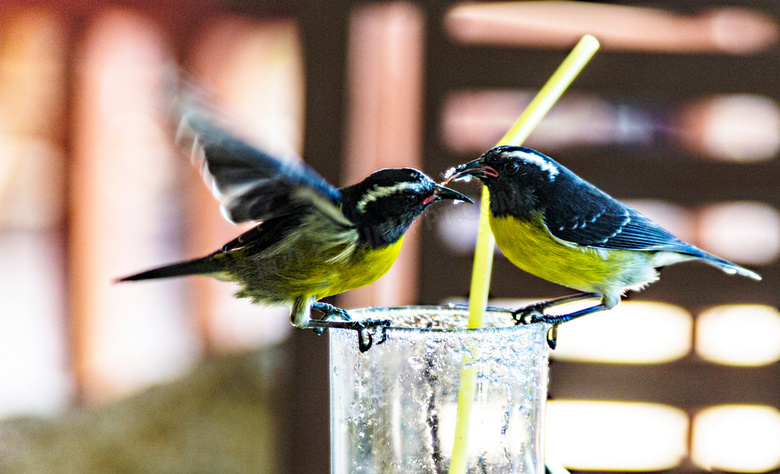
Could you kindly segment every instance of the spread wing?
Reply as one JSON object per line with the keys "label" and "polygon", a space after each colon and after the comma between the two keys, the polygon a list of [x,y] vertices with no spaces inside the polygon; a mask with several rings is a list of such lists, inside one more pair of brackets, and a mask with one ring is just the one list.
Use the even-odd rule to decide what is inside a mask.
{"label": "spread wing", "polygon": [[619,202],[581,179],[576,186],[578,192],[569,196],[563,195],[559,201],[548,203],[544,218],[545,223],[552,235],[559,239],[580,245],[606,249],[646,250],[651,251],[671,251],[699,255],[701,251],[682,241],[660,226],[634,209]]}
{"label": "spread wing", "polygon": [[339,190],[327,182],[315,171],[296,156],[274,157],[261,151],[217,126],[205,114],[192,111],[184,114],[177,135],[177,143],[191,151],[192,161],[199,169],[207,185],[220,203],[223,214],[230,222],[263,221],[305,210],[321,213],[333,220],[345,225],[351,225],[339,208],[341,195]]}

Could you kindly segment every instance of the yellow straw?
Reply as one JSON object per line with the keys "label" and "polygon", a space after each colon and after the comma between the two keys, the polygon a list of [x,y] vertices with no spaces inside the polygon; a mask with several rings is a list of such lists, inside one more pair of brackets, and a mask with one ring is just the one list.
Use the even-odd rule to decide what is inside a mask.
{"label": "yellow straw", "polygon": [[[498,143],[498,145],[521,145],[577,76],[599,48],[599,41],[591,35],[585,35],[566,58],[511,128]],[[487,187],[483,187],[481,199],[481,213],[470,290],[469,315],[468,328],[478,328],[482,326],[482,320],[487,304],[495,241],[488,222],[489,198]],[[455,436],[449,474],[459,474],[466,472],[468,445],[468,437],[472,407],[476,389],[476,374],[468,360],[464,360],[464,367],[461,373],[461,386],[458,399]]]}

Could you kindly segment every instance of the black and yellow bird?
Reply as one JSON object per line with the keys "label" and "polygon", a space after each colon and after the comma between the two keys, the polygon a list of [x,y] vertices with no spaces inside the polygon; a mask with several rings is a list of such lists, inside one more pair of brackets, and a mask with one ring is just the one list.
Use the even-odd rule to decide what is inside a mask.
{"label": "black and yellow bird", "polygon": [[[554,324],[547,340],[554,347],[557,324],[588,314],[613,308],[627,290],[639,290],[658,279],[658,268],[690,260],[699,260],[730,274],[738,274],[757,280],[762,280],[757,273],[711,254],[680,240],[641,213],[611,197],[544,154],[530,148],[513,146],[498,146],[485,153],[478,159],[459,166],[449,172],[448,181],[477,177],[489,190],[489,223],[499,249],[516,266],[536,276],[582,292],[578,294],[541,302],[515,311],[515,318],[522,323],[543,321]],[[545,315],[544,310],[569,302],[589,298],[600,298],[599,304],[572,313],[560,315]]]}
{"label": "black and yellow bird", "polygon": [[[199,274],[239,283],[237,296],[249,298],[260,304],[291,304],[290,320],[294,326],[320,332],[330,328],[346,328],[358,331],[361,350],[367,350],[372,344],[371,328],[387,326],[384,320],[352,321],[346,311],[317,300],[372,283],[388,271],[398,255],[406,232],[412,223],[431,203],[444,199],[469,201],[466,196],[436,183],[420,171],[409,168],[380,169],[357,184],[339,189],[326,182],[320,175],[298,158],[282,159],[268,155],[227,132],[202,113],[188,113],[182,120],[177,138],[191,153],[204,178],[220,202],[224,216],[234,223],[256,221],[260,223],[213,253],[204,257],[168,265],[123,278],[118,281],[131,281]],[[309,312],[313,308],[325,314],[323,320],[312,319]]]}

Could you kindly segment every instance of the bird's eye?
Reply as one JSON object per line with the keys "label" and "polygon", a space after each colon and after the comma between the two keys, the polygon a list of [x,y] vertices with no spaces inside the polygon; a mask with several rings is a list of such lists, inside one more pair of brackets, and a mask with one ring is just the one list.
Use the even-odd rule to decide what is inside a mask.
{"label": "bird's eye", "polygon": [[404,197],[405,201],[409,204],[416,204],[418,201],[418,196],[415,194],[406,194]]}
{"label": "bird's eye", "polygon": [[519,171],[520,167],[518,163],[514,161],[510,161],[512,162],[508,162],[505,166],[505,170],[509,175],[513,175],[517,173]]}

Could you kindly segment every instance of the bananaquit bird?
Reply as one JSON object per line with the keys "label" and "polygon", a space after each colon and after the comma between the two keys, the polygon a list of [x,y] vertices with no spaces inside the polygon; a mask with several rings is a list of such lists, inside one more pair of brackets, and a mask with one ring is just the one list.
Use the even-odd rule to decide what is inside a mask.
{"label": "bananaquit bird", "polygon": [[[730,274],[738,274],[757,280],[762,279],[757,273],[708,253],[676,238],[669,232],[637,211],[611,197],[544,154],[526,147],[499,146],[490,150],[477,159],[451,170],[445,183],[470,177],[477,177],[490,190],[489,221],[498,247],[513,264],[536,276],[564,286],[579,290],[583,293],[545,301],[514,311],[513,315],[520,323],[547,322],[553,324],[547,340],[554,349],[558,324],[588,314],[613,308],[626,290],[639,290],[658,279],[657,268],[689,260],[700,260]],[[560,315],[544,315],[545,309],[569,302],[589,298],[600,298],[600,304],[571,313]]]}
{"label": "bananaquit bird", "polygon": [[[358,331],[361,352],[367,350],[373,342],[370,329],[390,324],[383,320],[351,321],[346,311],[317,300],[372,283],[389,270],[399,253],[405,233],[414,220],[432,203],[444,199],[470,201],[465,195],[435,183],[422,172],[409,168],[381,169],[357,184],[339,189],[329,184],[316,172],[298,159],[284,160],[267,155],[218,127],[205,114],[189,113],[184,116],[177,135],[180,143],[191,149],[193,161],[199,166],[205,180],[219,200],[224,216],[232,222],[261,221],[258,225],[226,244],[219,250],[204,257],[165,266],[123,278],[119,282],[199,274],[239,283],[240,288],[235,296],[249,298],[260,304],[291,304],[291,321],[294,326],[322,332],[328,328],[346,328]],[[311,320],[311,307],[326,315],[322,320]]]}

